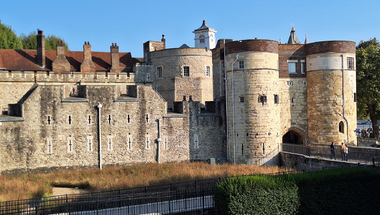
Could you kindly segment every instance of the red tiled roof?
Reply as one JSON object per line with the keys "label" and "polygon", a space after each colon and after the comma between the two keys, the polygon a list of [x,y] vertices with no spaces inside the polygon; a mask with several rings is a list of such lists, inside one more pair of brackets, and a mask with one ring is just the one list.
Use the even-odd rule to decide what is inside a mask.
{"label": "red tiled roof", "polygon": [[[46,64],[45,68],[41,68],[41,67],[37,65],[37,50],[31,50],[27,49],[23,50],[3,49],[0,49],[0,68],[6,68],[6,70],[15,70],[38,71],[44,70],[51,71],[52,69],[52,64],[56,57],[57,53],[55,50],[46,50],[45,53],[46,60]],[[108,52],[92,52],[92,59],[96,67],[96,71],[107,71],[111,66],[111,54]],[[71,65],[71,70],[80,71],[80,66],[83,61],[83,52],[75,51],[65,51],[65,55],[67,59]],[[134,63],[133,59],[130,52],[124,53],[119,53],[120,59],[120,68],[132,68]]]}

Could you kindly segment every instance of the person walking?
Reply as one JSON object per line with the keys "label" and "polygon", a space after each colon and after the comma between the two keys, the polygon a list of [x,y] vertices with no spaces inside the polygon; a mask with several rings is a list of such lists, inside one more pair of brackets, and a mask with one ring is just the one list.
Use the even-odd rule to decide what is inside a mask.
{"label": "person walking", "polygon": [[336,160],[335,145],[335,144],[333,141],[330,146],[331,152],[330,159],[333,159],[333,157],[335,161]]}
{"label": "person walking", "polygon": [[345,148],[346,148],[343,142],[342,141],[341,148],[341,153],[342,161],[345,161]]}
{"label": "person walking", "polygon": [[348,147],[346,143],[345,146],[345,160],[348,161]]}

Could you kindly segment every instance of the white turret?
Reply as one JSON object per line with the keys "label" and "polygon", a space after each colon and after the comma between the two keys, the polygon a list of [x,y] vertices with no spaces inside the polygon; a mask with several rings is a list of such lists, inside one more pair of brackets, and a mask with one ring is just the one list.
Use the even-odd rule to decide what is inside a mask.
{"label": "white turret", "polygon": [[205,19],[204,19],[201,27],[193,31],[194,35],[195,33],[195,39],[194,37],[195,43],[195,47],[198,48],[204,48],[211,49],[215,48],[216,43],[215,34],[217,31],[214,29],[207,26]]}

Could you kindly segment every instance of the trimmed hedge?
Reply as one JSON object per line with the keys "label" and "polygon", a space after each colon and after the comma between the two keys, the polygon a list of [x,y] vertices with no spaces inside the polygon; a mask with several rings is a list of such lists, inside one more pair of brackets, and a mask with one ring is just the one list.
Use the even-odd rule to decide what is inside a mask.
{"label": "trimmed hedge", "polygon": [[261,176],[243,176],[223,179],[217,185],[214,198],[215,202],[215,210],[217,214],[325,214],[378,214],[380,210],[380,173],[377,169],[365,168],[348,168],[330,169],[304,173],[273,176],[259,175]]}

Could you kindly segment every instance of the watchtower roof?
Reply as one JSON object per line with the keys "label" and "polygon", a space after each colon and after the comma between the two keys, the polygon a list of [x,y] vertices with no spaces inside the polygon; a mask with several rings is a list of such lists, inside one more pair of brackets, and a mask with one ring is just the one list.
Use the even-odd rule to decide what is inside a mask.
{"label": "watchtower roof", "polygon": [[204,19],[201,27],[197,29],[196,29],[192,32],[205,31],[211,31],[216,32],[215,29],[211,28],[207,25],[206,20]]}
{"label": "watchtower roof", "polygon": [[292,26],[290,34],[288,41],[287,45],[288,44],[301,44],[296,35],[295,30],[293,24],[292,25]]}

